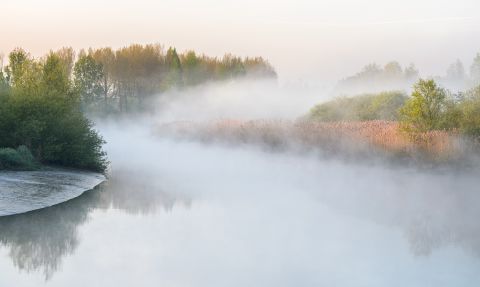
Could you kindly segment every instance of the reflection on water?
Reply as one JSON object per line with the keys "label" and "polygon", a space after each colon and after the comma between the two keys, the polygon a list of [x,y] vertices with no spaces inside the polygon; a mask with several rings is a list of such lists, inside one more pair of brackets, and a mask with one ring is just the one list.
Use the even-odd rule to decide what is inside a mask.
{"label": "reflection on water", "polygon": [[114,208],[130,214],[147,214],[155,212],[160,208],[167,211],[172,209],[179,199],[185,207],[190,204],[189,200],[176,198],[164,192],[157,186],[150,185],[140,177],[126,181],[126,174],[118,170],[110,180],[85,193],[80,197],[52,207],[13,216],[0,217],[0,243],[9,249],[9,255],[16,267],[22,270],[29,271],[43,270],[46,280],[50,278],[60,266],[63,257],[73,253],[79,244],[77,229],[88,220],[89,215],[92,210]]}
{"label": "reflection on water", "polygon": [[[331,192],[323,192],[317,196],[328,205],[352,216],[369,220],[385,226],[391,226],[400,228],[408,240],[411,252],[417,256],[429,256],[436,249],[450,245],[461,247],[468,253],[480,257],[480,225],[476,219],[480,217],[480,191],[477,187],[479,183],[476,172],[459,172],[454,170],[442,171],[421,171],[413,169],[399,169],[385,172],[372,169],[367,173],[359,176],[366,176],[365,183],[372,179],[370,184],[351,186],[348,193],[349,198],[343,198],[337,192],[343,188],[334,188]],[[369,175],[383,176],[377,183]]]}
{"label": "reflection on water", "polygon": [[[109,181],[80,197],[60,205],[22,215],[0,218],[0,244],[7,253],[17,270],[26,271],[24,275],[4,270],[11,279],[0,278],[0,285],[15,282],[15,286],[37,286],[39,282],[28,276],[42,271],[50,286],[83,286],[95,283],[99,277],[104,278],[101,286],[132,286],[139,282],[146,286],[170,285],[184,286],[424,286],[436,281],[439,286],[478,286],[480,262],[480,224],[476,221],[480,216],[480,195],[475,174],[458,172],[429,172],[405,168],[390,168],[318,161],[304,158],[231,150],[209,150],[204,147],[169,145],[159,149],[173,157],[183,156],[183,160],[157,162],[145,169],[115,170]],[[439,277],[439,270],[449,271],[448,276]]]}

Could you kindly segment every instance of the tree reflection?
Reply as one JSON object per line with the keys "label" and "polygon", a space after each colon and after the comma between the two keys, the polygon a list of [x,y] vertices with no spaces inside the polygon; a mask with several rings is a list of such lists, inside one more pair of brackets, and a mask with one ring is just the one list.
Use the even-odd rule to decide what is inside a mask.
{"label": "tree reflection", "polygon": [[160,209],[170,211],[178,202],[188,207],[191,202],[187,199],[177,198],[162,191],[160,187],[147,182],[143,182],[141,178],[126,181],[120,172],[103,184],[79,197],[59,205],[23,214],[5,217],[0,217],[0,244],[8,248],[10,257],[16,267],[27,272],[40,271],[45,275],[46,280],[50,279],[62,264],[62,259],[66,256],[74,253],[79,244],[78,228],[88,221],[89,215],[93,210],[114,208],[132,214],[147,214],[156,212]]}

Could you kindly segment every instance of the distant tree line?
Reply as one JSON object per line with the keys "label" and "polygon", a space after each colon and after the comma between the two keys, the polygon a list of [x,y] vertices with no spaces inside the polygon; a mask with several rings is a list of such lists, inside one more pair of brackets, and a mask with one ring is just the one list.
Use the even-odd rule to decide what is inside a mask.
{"label": "distant tree line", "polygon": [[[382,67],[375,63],[367,65],[359,72],[354,75],[345,78],[339,81],[334,90],[334,94],[339,95],[353,95],[367,92],[372,93],[376,93],[389,90],[410,90],[414,83],[420,78],[418,70],[413,63],[406,67],[402,67],[398,62],[392,61]],[[446,70],[445,75],[432,77],[441,86],[457,92],[469,89],[480,85],[480,52],[474,58],[472,63],[468,71],[460,60],[457,60],[448,66]]]}
{"label": "distant tree line", "polygon": [[472,88],[480,85],[480,52],[474,58],[472,63],[468,70],[466,69],[461,61],[457,59],[455,62],[449,65],[444,76],[436,77],[435,80],[442,86],[454,91],[460,91]]}
{"label": "distant tree line", "polygon": [[361,71],[354,75],[341,80],[335,88],[334,93],[339,94],[356,94],[368,92],[373,93],[389,90],[403,90],[411,86],[419,77],[419,73],[415,65],[411,64],[404,68],[397,62],[393,61],[382,67],[374,63],[365,66]]}
{"label": "distant tree line", "polygon": [[73,69],[69,75],[73,81],[74,86],[81,97],[83,106],[86,110],[101,113],[127,112],[145,108],[145,104],[149,98],[173,88],[181,88],[194,86],[210,81],[217,81],[242,77],[276,77],[276,73],[272,66],[261,57],[251,58],[242,58],[227,54],[220,58],[199,55],[193,51],[178,53],[176,49],[171,47],[165,51],[161,45],[135,45],[115,50],[108,48],[81,50],[74,64],[75,54],[71,48],[66,48],[57,52]]}

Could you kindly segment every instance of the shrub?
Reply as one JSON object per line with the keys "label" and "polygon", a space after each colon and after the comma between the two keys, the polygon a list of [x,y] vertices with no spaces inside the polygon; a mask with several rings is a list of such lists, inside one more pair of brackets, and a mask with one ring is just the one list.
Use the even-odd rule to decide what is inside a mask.
{"label": "shrub", "polygon": [[[107,167],[106,153],[102,151],[103,139],[93,128],[93,124],[82,114],[80,107],[80,100],[76,91],[71,87],[62,59],[51,53],[44,62],[35,61],[25,56],[25,61],[18,65],[14,65],[9,69],[19,72],[13,74],[12,85],[7,94],[0,97],[0,146],[7,147],[13,147],[24,145],[30,149],[35,159],[42,163],[104,172]],[[11,150],[6,150],[6,166],[10,166],[12,162],[16,162]],[[24,148],[20,148],[20,153],[26,160],[30,157]],[[16,63],[12,60],[10,65]]]}
{"label": "shrub", "polygon": [[400,111],[400,112],[404,126],[407,130],[414,132],[423,132],[437,129],[441,129],[447,107],[447,95],[446,91],[437,85],[434,80],[425,80],[421,79],[414,85],[411,97],[405,104]]}
{"label": "shrub", "polygon": [[325,103],[320,104],[312,108],[308,117],[313,120],[330,122],[333,121],[356,121],[379,120],[398,120],[398,112],[407,99],[406,95],[404,93],[395,91],[385,92],[375,94],[366,94],[353,97],[341,97]]}
{"label": "shrub", "polygon": [[11,148],[4,148],[0,149],[0,169],[19,170],[33,170],[38,168],[38,164],[28,148],[24,146],[19,146],[16,150]]}
{"label": "shrub", "polygon": [[480,86],[467,92],[463,100],[459,104],[460,108],[459,109],[461,114],[460,127],[461,131],[467,135],[472,136],[478,138],[480,137]]}

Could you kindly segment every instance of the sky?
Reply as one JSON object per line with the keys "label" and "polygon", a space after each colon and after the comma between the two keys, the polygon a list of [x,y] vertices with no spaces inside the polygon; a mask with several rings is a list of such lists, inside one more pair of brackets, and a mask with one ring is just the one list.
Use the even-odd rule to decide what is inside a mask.
{"label": "sky", "polygon": [[300,82],[309,85],[327,85],[358,71],[366,64],[374,62],[381,64],[397,59],[404,66],[414,62],[423,75],[442,75],[450,63],[458,59],[462,60],[467,68],[480,48],[480,0],[405,0],[401,1],[383,0],[223,0],[115,0],[41,0],[2,0],[0,6],[0,52],[6,54],[16,47],[21,47],[40,57],[51,49],[69,46],[76,48],[111,46],[117,48],[133,43],[158,43],[168,46],[175,46],[181,51],[191,49],[214,56],[230,53],[242,56],[264,56],[276,67],[282,82]]}

